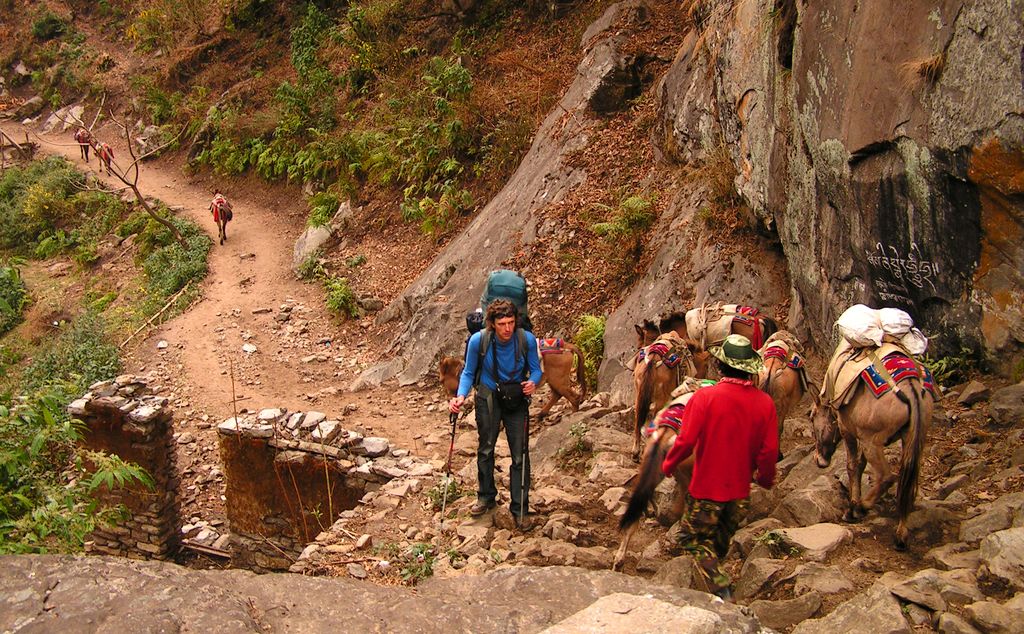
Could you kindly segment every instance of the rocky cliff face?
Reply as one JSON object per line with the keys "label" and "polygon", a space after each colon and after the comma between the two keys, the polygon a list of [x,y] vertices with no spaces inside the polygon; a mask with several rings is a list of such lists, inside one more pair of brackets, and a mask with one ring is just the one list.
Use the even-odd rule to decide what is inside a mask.
{"label": "rocky cliff face", "polygon": [[702,20],[661,85],[662,118],[653,138],[668,160],[696,160],[720,137],[725,139],[739,172],[737,186],[765,226],[778,231],[792,282],[793,306],[789,324],[824,349],[830,345],[830,326],[840,311],[856,302],[905,308],[933,338],[932,354],[959,353],[962,346],[981,351],[1007,369],[1024,340],[1021,318],[1024,210],[1021,185],[1024,162],[1024,91],[1021,54],[1023,2],[1005,2],[857,5],[836,1],[810,4],[787,0],[722,3],[700,16]]}
{"label": "rocky cliff face", "polygon": [[[931,355],[960,354],[965,347],[1007,372],[1019,362],[1024,336],[1024,93],[1022,55],[1024,1],[964,3],[950,0],[931,5],[854,5],[836,0],[811,5],[793,0],[738,0],[724,3],[692,2],[689,14],[694,24],[656,90],[658,113],[651,140],[661,161],[697,165],[724,145],[738,174],[734,182],[765,236],[756,254],[731,251],[714,232],[694,232],[692,220],[706,198],[699,188],[681,192],[659,219],[650,267],[609,317],[600,388],[627,387],[621,361],[632,352],[634,323],[672,309],[718,300],[752,304],[777,315],[788,313],[788,327],[824,353],[831,351],[833,320],[853,302],[907,309],[932,340]],[[379,379],[398,373],[402,383],[425,376],[442,351],[461,351],[461,312],[476,303],[486,272],[538,237],[537,210],[564,196],[587,177],[564,159],[585,145],[602,107],[628,91],[630,60],[619,53],[618,41],[644,11],[640,2],[617,4],[586,33],[577,78],[537,133],[532,149],[506,187],[415,283],[379,317],[383,322],[402,318],[408,323],[395,342],[402,358],[370,372]]]}

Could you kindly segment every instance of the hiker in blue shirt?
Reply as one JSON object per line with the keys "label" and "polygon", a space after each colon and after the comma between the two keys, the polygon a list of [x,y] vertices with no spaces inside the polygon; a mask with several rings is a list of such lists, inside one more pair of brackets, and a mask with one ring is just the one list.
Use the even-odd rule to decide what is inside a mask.
{"label": "hiker in blue shirt", "polygon": [[519,528],[528,529],[528,496],[530,473],[527,424],[529,400],[541,378],[542,374],[536,340],[532,333],[516,327],[517,313],[516,306],[507,300],[497,300],[488,306],[485,320],[488,327],[470,338],[457,394],[450,402],[450,411],[458,414],[471,388],[476,387],[475,406],[479,441],[477,453],[478,485],[477,501],[470,509],[471,516],[479,516],[496,506],[497,492],[494,477],[494,451],[502,421],[512,457],[510,476],[511,511]]}

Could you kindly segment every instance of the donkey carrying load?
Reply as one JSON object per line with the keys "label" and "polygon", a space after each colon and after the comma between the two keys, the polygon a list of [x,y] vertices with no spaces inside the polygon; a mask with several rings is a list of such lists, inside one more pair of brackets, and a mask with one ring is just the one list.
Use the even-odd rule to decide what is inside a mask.
{"label": "donkey carrying load", "polygon": [[[830,363],[820,397],[812,409],[812,420],[817,463],[821,468],[827,467],[841,435],[846,447],[849,482],[849,506],[843,521],[855,522],[864,517],[879,498],[897,479],[891,472],[885,454],[885,446],[902,437],[902,445],[897,493],[898,524],[895,533],[895,545],[898,550],[905,550],[909,533],[906,523],[907,517],[913,509],[917,490],[920,466],[936,396],[934,382],[928,369],[918,363],[902,345],[888,342],[876,347],[855,347],[844,339],[837,348]],[[871,466],[874,484],[865,496],[861,491],[862,474],[867,463]]]}

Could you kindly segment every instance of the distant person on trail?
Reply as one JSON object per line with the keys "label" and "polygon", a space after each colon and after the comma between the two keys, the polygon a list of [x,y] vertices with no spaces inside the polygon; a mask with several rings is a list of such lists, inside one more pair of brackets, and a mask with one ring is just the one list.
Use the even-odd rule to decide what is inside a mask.
{"label": "distant person on trail", "polygon": [[74,139],[80,146],[81,157],[88,163],[89,161],[89,151],[93,141],[92,133],[84,127],[79,127],[74,134]]}
{"label": "distant person on trail", "polygon": [[776,414],[773,400],[752,382],[762,365],[762,360],[746,337],[734,334],[728,336],[721,346],[713,346],[709,352],[718,359],[721,382],[695,392],[682,415],[680,432],[661,466],[662,472],[668,476],[696,449],[695,462],[687,496],[687,509],[674,530],[679,547],[693,555],[706,579],[709,591],[727,600],[731,599],[730,578],[720,566],[719,559],[726,555],[731,539],[749,509],[750,482],[755,471],[758,484],[767,489],[772,487],[775,479],[778,442]]}
{"label": "distant person on trail", "polygon": [[226,232],[226,224],[233,219],[233,213],[232,206],[218,189],[216,189],[212,200],[209,206],[211,212],[215,223],[218,227],[219,239],[222,245],[227,239]]}
{"label": "distant person on trail", "polygon": [[478,517],[497,505],[497,491],[494,477],[495,447],[502,422],[512,457],[510,476],[510,511],[521,530],[528,530],[530,466],[528,452],[528,416],[529,400],[542,376],[537,344],[533,334],[517,326],[517,309],[509,300],[496,300],[487,307],[484,330],[473,334],[469,341],[457,394],[450,401],[449,408],[452,413],[458,414],[471,388],[476,387],[474,400],[479,443],[477,453],[478,489],[477,500],[470,510],[471,515]]}
{"label": "distant person on trail", "polygon": [[488,277],[484,292],[481,298],[481,308],[485,310],[493,302],[498,299],[506,299],[516,306],[518,316],[517,326],[531,332],[534,330],[528,314],[527,283],[524,277],[517,272],[506,269],[500,269],[491,272]]}

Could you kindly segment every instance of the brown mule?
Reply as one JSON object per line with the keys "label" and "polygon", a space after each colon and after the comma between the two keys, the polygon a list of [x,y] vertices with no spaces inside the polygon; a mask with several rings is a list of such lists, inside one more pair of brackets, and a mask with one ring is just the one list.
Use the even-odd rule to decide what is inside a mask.
{"label": "brown mule", "polygon": [[[653,433],[646,446],[643,459],[639,467],[637,480],[628,502],[626,511],[619,522],[619,528],[623,535],[622,540],[613,560],[612,570],[618,569],[625,560],[629,544],[639,525],[640,520],[653,499],[655,490],[665,477],[661,470],[661,465],[675,441],[677,435],[670,427],[659,427]],[[678,465],[673,473],[675,488],[672,508],[667,515],[668,525],[673,524],[681,518],[685,510],[686,493],[688,489],[694,463],[694,453]]]}
{"label": "brown mule", "polygon": [[[552,393],[537,415],[538,421],[546,417],[550,410],[561,398],[565,398],[570,404],[574,412],[578,410],[580,404],[586,397],[585,363],[582,352],[577,346],[563,341],[560,350],[547,352],[541,355],[543,374],[539,387],[547,383]],[[580,388],[579,393],[572,387],[573,365],[575,361],[575,375]]]}
{"label": "brown mule", "polygon": [[[885,446],[901,436],[902,446],[897,493],[898,524],[894,535],[897,550],[905,550],[909,532],[905,520],[913,509],[917,490],[919,470],[934,405],[934,397],[924,387],[920,378],[908,377],[898,382],[899,391],[892,389],[876,399],[859,377],[850,400],[837,408],[816,402],[812,409],[812,422],[817,462],[821,468],[827,467],[841,435],[847,450],[847,468],[849,479],[849,506],[843,521],[855,522],[864,517],[878,499],[897,479],[891,472],[885,454]],[[872,467],[874,486],[862,498],[861,481],[866,463]]]}
{"label": "brown mule", "polygon": [[440,362],[439,369],[439,380],[446,397],[451,398],[457,394],[460,378],[464,365],[464,361],[458,358],[449,356],[443,356]]}
{"label": "brown mule", "polygon": [[645,360],[636,363],[634,370],[635,397],[632,456],[635,462],[640,460],[641,432],[652,412],[658,412],[669,400],[672,392],[681,382],[684,375],[702,378],[707,377],[708,363],[710,353],[700,350],[696,342],[684,338],[677,349],[684,357],[674,369],[665,365],[665,359],[650,346],[644,349]]}
{"label": "brown mule", "polygon": [[799,355],[798,342],[795,337],[787,331],[779,331],[770,337],[760,352],[763,359],[764,365],[758,377],[758,387],[772,398],[775,405],[779,438],[781,440],[784,422],[792,410],[802,399],[810,384],[803,366],[793,368],[795,355]]}
{"label": "brown mule", "polygon": [[101,171],[104,167],[108,176],[112,175],[112,163],[114,159],[114,153],[112,148],[106,143],[93,140],[93,147],[96,155],[100,163]]}

